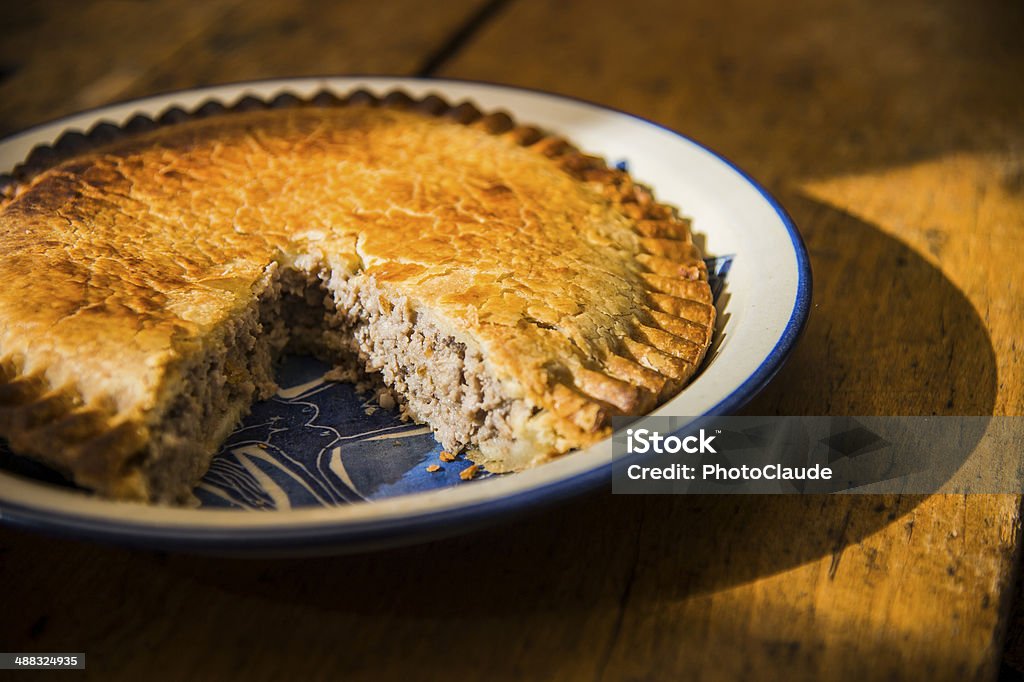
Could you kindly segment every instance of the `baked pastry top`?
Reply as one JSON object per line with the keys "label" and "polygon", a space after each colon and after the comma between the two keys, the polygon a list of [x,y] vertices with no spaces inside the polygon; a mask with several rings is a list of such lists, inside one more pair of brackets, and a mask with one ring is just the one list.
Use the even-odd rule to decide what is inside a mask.
{"label": "baked pastry top", "polygon": [[[448,107],[435,98],[417,102],[398,95],[383,102],[364,95],[344,102],[319,100],[278,108],[246,107],[116,135],[23,171],[0,206],[0,429],[15,451],[41,458],[88,487],[119,498],[178,500],[204,470],[217,445],[248,407],[215,416],[225,424],[196,431],[205,455],[161,483],[152,459],[173,456],[177,445],[151,446],[175,422],[174,399],[198,375],[205,355],[224,356],[238,325],[271,290],[283,270],[300,271],[324,285],[331,309],[360,309],[364,318],[380,319],[401,305],[408,335],[423,321],[477,362],[492,382],[491,402],[506,401],[501,435],[451,445],[479,447],[492,470],[520,469],[608,436],[612,414],[641,414],[679,390],[697,368],[710,342],[714,314],[705,266],[685,220],[622,172],[537,129],[515,125],[505,114],[482,115],[470,106]],[[254,379],[228,360],[215,381],[248,383],[243,403],[266,394],[266,378]],[[380,364],[381,345],[368,337],[353,351],[371,371]],[[489,406],[478,402],[465,418],[481,420]],[[401,372],[384,378],[402,394]],[[262,316],[251,336],[270,326]]]}

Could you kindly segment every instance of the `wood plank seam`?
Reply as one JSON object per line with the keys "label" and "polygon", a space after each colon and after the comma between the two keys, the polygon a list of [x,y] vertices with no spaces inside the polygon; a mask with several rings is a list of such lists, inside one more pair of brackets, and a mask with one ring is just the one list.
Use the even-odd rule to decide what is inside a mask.
{"label": "wood plank seam", "polygon": [[414,74],[418,77],[426,77],[434,75],[437,71],[455,56],[471,39],[477,35],[482,27],[491,21],[510,4],[511,0],[490,0],[467,19],[465,23],[458,27],[442,45],[425,59],[420,67]]}

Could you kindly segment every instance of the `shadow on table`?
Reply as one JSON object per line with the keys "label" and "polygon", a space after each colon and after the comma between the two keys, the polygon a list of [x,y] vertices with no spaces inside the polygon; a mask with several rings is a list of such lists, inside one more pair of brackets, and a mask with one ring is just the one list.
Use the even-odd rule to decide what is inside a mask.
{"label": "shadow on table", "polygon": [[[831,573],[837,570],[844,548],[890,524],[903,523],[909,538],[914,522],[902,520],[925,496],[614,496],[602,491],[518,521],[463,537],[370,555],[238,564],[229,569],[218,559],[174,558],[170,564],[231,591],[256,592],[268,599],[301,600],[327,608],[369,613],[391,608],[403,613],[422,614],[485,610],[500,623],[501,614],[529,609],[587,610],[600,603],[640,597],[621,593],[633,573],[655,572],[653,599],[671,599],[723,589],[832,555]],[[874,415],[898,412],[908,415],[984,415],[993,412],[997,383],[994,353],[984,325],[970,302],[943,274],[908,247],[870,225],[815,202],[793,196],[785,199],[806,234],[815,275],[815,305],[803,338],[780,376],[746,408],[746,413]],[[829,226],[828,235],[815,228],[818,221]]]}

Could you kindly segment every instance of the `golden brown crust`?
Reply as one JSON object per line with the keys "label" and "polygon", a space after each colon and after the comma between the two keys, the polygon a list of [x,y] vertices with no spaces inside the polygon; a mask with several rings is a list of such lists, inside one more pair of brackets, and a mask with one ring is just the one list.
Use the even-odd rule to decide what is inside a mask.
{"label": "golden brown crust", "polygon": [[35,153],[15,174],[0,202],[0,279],[7,284],[0,292],[0,431],[18,451],[37,454],[85,484],[119,496],[136,496],[131,461],[148,439],[147,416],[162,402],[167,373],[204,344],[204,338],[249,302],[268,265],[310,255],[338,273],[363,273],[440,322],[456,338],[481,349],[490,370],[511,395],[538,407],[527,438],[539,461],[607,436],[610,415],[645,412],[680,388],[696,370],[710,341],[714,315],[706,270],[687,223],[624,172],[580,152],[562,139],[515,123],[504,113],[483,114],[467,103],[452,107],[436,96],[417,101],[397,91],[382,99],[357,91],[343,100],[323,92],[306,103],[284,97],[267,105],[248,97],[231,110],[212,102],[189,114],[171,109],[156,123],[137,116],[124,130],[101,128]]}

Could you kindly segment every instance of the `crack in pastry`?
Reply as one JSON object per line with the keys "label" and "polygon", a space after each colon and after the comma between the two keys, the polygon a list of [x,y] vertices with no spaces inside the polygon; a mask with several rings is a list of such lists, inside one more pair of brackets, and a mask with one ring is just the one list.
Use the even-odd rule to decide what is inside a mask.
{"label": "crack in pastry", "polygon": [[313,353],[348,374],[376,374],[413,419],[428,424],[447,451],[469,449],[491,471],[518,471],[606,438],[612,415],[644,413],[680,390],[697,369],[711,340],[714,314],[705,266],[685,220],[626,174],[536,128],[518,125],[505,113],[484,114],[466,102],[453,107],[434,95],[418,101],[398,91],[382,98],[360,90],[343,100],[323,92],[306,101],[284,95],[267,104],[249,96],[230,108],[211,101],[191,113],[172,108],[156,121],[136,116],[120,130],[107,124],[38,149],[0,185],[0,281],[0,432],[16,451],[44,461],[86,487],[113,498],[185,502],[220,444],[256,400],[274,393],[274,364],[284,352]]}

